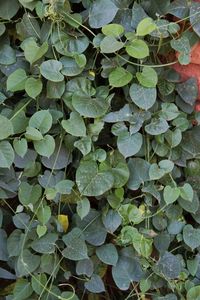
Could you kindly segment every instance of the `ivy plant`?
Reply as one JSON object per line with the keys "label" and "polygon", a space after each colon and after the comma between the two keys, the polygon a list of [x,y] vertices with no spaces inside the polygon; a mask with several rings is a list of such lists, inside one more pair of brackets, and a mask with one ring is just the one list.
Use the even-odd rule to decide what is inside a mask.
{"label": "ivy plant", "polygon": [[198,81],[193,77],[185,80],[175,71],[174,65],[185,66],[190,64],[192,47],[200,41],[200,1],[120,0],[0,0],[0,282],[0,298],[7,300],[51,300],[106,299],[199,300],[200,290],[200,116],[195,110],[195,103],[198,96]]}

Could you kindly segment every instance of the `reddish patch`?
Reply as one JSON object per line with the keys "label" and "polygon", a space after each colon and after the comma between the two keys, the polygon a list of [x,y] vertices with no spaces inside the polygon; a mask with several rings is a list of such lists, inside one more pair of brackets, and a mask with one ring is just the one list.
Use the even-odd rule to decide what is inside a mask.
{"label": "reddish patch", "polygon": [[[191,50],[190,57],[191,55],[191,63],[187,65],[181,65],[178,63],[173,66],[173,67],[181,76],[181,81],[184,81],[192,77],[195,77],[197,81],[198,87],[199,93],[198,91],[198,96],[197,101],[200,101],[200,42],[196,44],[195,44]],[[200,111],[200,104],[198,103],[195,108],[196,111]],[[178,52],[176,56],[180,55],[179,54]],[[195,2],[200,2],[200,0],[199,0]]]}

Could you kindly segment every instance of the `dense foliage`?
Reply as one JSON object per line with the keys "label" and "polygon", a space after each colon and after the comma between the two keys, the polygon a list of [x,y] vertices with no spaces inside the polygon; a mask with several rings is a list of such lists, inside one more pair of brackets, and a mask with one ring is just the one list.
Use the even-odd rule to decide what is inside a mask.
{"label": "dense foliage", "polygon": [[187,66],[190,62],[190,50],[200,39],[200,4],[196,1],[174,0],[0,0],[0,199],[0,295],[7,300],[68,300],[87,299],[92,300],[151,299],[155,300],[200,299],[200,202],[200,114],[194,111],[195,102],[198,97],[198,86],[196,78],[190,78],[183,82],[173,67],[176,63]]}

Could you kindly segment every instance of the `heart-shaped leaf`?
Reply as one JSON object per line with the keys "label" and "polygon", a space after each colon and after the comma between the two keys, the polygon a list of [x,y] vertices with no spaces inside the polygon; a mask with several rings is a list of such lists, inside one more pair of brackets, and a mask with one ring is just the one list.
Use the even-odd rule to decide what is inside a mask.
{"label": "heart-shaped leaf", "polygon": [[46,61],[42,63],[40,67],[40,71],[42,75],[42,76],[51,81],[55,82],[59,82],[63,80],[64,78],[60,71],[62,70],[62,63],[56,60],[51,59],[51,60]]}
{"label": "heart-shaped leaf", "polygon": [[147,88],[137,84],[133,83],[130,88],[130,96],[133,102],[139,107],[143,109],[147,110],[153,106],[156,100],[157,93],[155,88]]}
{"label": "heart-shaped leaf", "polygon": [[34,99],[41,93],[43,85],[41,80],[39,79],[32,78],[28,78],[25,83],[25,90],[28,95],[32,98]]}
{"label": "heart-shaped leaf", "polygon": [[160,118],[158,119],[152,120],[151,123],[145,126],[145,130],[148,134],[153,135],[159,135],[166,132],[168,130],[169,126],[166,120],[162,118]]}
{"label": "heart-shaped leaf", "polygon": [[134,155],[137,153],[138,153],[142,146],[143,142],[143,138],[141,134],[142,133],[137,133],[130,135],[130,133],[124,131],[119,134],[117,141],[117,145],[120,152],[126,158]]}
{"label": "heart-shaped leaf", "polygon": [[168,205],[175,202],[178,198],[180,195],[180,189],[175,187],[173,189],[171,186],[167,186],[164,188],[164,192],[163,195],[165,203]]}
{"label": "heart-shaped leaf", "polygon": [[86,135],[86,129],[85,124],[82,117],[76,112],[71,112],[70,117],[71,118],[67,120],[63,120],[61,124],[65,131],[69,133],[74,136],[81,137],[87,136]]}
{"label": "heart-shaped leaf", "polygon": [[20,139],[15,139],[13,142],[13,146],[15,151],[19,156],[23,158],[25,155],[28,149],[27,140],[24,138]]}
{"label": "heart-shaped leaf", "polygon": [[103,194],[107,191],[113,186],[114,182],[114,178],[111,172],[107,171],[100,171],[98,168],[97,164],[93,161],[83,161],[78,168],[76,174],[76,182],[79,190],[82,195],[89,196],[99,196]]}
{"label": "heart-shaped leaf", "polygon": [[192,202],[194,194],[194,192],[191,185],[189,183],[185,183],[182,187],[178,188],[180,189],[180,195],[184,200]]}
{"label": "heart-shaped leaf", "polygon": [[25,85],[27,77],[26,73],[24,69],[18,68],[20,69],[15,70],[12,74],[10,74],[7,80],[7,90],[14,92],[16,91],[20,91],[25,89]]}
{"label": "heart-shaped leaf", "polygon": [[132,74],[123,68],[121,67],[119,67],[117,68],[109,74],[109,84],[114,87],[121,87],[126,85],[132,80],[133,76]]}
{"label": "heart-shaped leaf", "polygon": [[69,259],[74,261],[78,261],[83,259],[87,259],[88,257],[87,252],[87,248],[84,237],[82,231],[78,228],[73,228],[68,234],[63,236],[63,240],[67,248],[65,248],[62,252],[63,256]]}
{"label": "heart-shaped leaf", "polygon": [[148,56],[149,54],[149,50],[148,46],[145,41],[141,40],[137,39],[139,40],[135,40],[131,41],[131,43],[126,46],[126,52],[132,57],[138,59],[142,59]]}
{"label": "heart-shaped leaf", "polygon": [[159,166],[155,163],[151,165],[149,171],[149,176],[151,180],[157,180],[161,178],[165,175],[165,171],[161,168],[159,168]]}
{"label": "heart-shaped leaf", "polygon": [[84,284],[85,288],[89,291],[96,294],[97,293],[101,293],[105,291],[105,288],[104,283],[100,276],[95,274],[93,274],[90,280]]}
{"label": "heart-shaped leaf", "polygon": [[5,139],[11,135],[13,134],[13,126],[11,121],[2,115],[0,115],[0,140],[4,140]]}
{"label": "heart-shaped leaf", "polygon": [[26,60],[28,61],[32,64],[44,56],[48,49],[48,43],[46,42],[43,43],[41,47],[38,46],[36,42],[33,38],[29,38],[28,40],[25,40],[24,45],[23,47]]}
{"label": "heart-shaped leaf", "polygon": [[183,230],[183,239],[186,244],[187,245],[193,250],[198,247],[200,246],[200,229],[197,229],[193,228],[193,226],[189,224],[190,225],[186,225]]}
{"label": "heart-shaped leaf", "polygon": [[136,34],[139,36],[144,36],[151,33],[153,31],[157,28],[157,27],[151,18],[145,18],[141,21],[140,21],[137,27]]}
{"label": "heart-shaped leaf", "polygon": [[146,66],[145,66],[142,71],[142,73],[137,72],[136,75],[136,76],[138,80],[141,85],[148,88],[152,88],[156,87],[158,80],[158,76],[156,72],[153,68]]}
{"label": "heart-shaped leaf", "polygon": [[119,42],[115,37],[111,36],[106,36],[102,41],[100,45],[101,52],[104,53],[113,53],[121,49],[122,47],[123,49],[124,44],[123,42]]}
{"label": "heart-shaped leaf", "polygon": [[92,118],[97,118],[103,116],[107,111],[109,107],[109,103],[106,99],[99,97],[93,98],[87,94],[81,91],[73,94],[72,98],[72,102],[73,106],[78,113],[79,111],[79,114],[85,117]]}
{"label": "heart-shaped leaf", "polygon": [[104,26],[103,25],[102,30],[103,34],[107,36],[113,36],[118,37],[124,33],[124,27],[122,25],[118,24],[109,24]]}
{"label": "heart-shaped leaf", "polygon": [[105,244],[96,249],[96,253],[99,259],[106,264],[111,265],[117,266],[116,265],[116,264],[118,260],[118,253],[116,247],[112,244]]}
{"label": "heart-shaped leaf", "polygon": [[43,139],[38,141],[34,141],[34,147],[36,151],[39,155],[44,156],[49,158],[53,153],[55,149],[55,141],[53,137],[54,136],[49,135],[45,135]]}
{"label": "heart-shaped leaf", "polygon": [[14,156],[15,156],[13,149],[11,145],[8,141],[3,141],[1,142],[0,143],[0,167],[3,168],[10,168],[14,160]]}

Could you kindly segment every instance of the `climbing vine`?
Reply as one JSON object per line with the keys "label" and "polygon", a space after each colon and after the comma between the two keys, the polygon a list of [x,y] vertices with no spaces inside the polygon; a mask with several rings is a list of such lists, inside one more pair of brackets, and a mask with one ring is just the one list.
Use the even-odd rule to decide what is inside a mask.
{"label": "climbing vine", "polygon": [[199,201],[200,191],[200,88],[199,54],[200,44],[200,1],[174,0],[122,0],[0,0],[0,222],[0,295],[6,300],[69,300],[132,299],[175,300],[179,299],[198,300],[200,292],[200,205]]}

